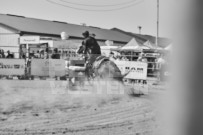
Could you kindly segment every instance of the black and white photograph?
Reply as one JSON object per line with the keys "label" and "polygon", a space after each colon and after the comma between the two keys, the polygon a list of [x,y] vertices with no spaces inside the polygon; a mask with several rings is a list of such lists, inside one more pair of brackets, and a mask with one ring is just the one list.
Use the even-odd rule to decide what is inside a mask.
{"label": "black and white photograph", "polygon": [[83,0],[0,0],[0,135],[202,135],[202,116],[203,112],[201,98],[201,89],[198,84],[202,84],[200,75],[201,69],[201,47],[202,32],[199,32],[202,24],[202,14],[197,10],[201,8],[197,1],[179,0]]}

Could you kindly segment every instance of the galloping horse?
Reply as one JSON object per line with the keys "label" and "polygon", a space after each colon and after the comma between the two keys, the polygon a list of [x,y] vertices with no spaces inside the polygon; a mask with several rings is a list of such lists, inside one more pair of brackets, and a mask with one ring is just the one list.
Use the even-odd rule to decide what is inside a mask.
{"label": "galloping horse", "polygon": [[[85,66],[87,67],[86,72],[87,72],[87,76],[90,76],[94,78],[101,79],[112,79],[122,82],[125,75],[122,75],[121,72],[117,66],[113,61],[110,61],[108,57],[104,56],[98,56],[95,61],[94,60],[91,67]],[[84,46],[80,46],[78,50],[77,51],[78,54],[83,54],[86,56],[84,57],[88,57],[89,54],[84,54],[84,50],[85,48]]]}

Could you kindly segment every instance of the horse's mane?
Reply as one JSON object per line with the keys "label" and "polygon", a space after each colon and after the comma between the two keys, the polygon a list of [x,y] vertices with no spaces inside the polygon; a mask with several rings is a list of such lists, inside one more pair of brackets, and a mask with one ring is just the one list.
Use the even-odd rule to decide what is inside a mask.
{"label": "horse's mane", "polygon": [[76,52],[79,54],[83,54],[85,49],[83,45],[81,45]]}

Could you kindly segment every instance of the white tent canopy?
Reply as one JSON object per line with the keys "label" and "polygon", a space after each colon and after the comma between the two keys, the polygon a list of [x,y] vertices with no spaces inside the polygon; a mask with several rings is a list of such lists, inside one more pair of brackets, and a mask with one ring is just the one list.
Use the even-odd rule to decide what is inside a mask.
{"label": "white tent canopy", "polygon": [[150,48],[151,49],[155,49],[162,50],[164,49],[160,47],[155,45],[155,44],[148,40],[149,41],[147,41],[142,45],[144,45]]}
{"label": "white tent canopy", "polygon": [[168,51],[172,51],[172,44],[168,45],[167,47],[163,48]]}
{"label": "white tent canopy", "polygon": [[137,42],[135,38],[132,38],[126,45],[121,48],[121,50],[133,50],[142,51],[144,49],[151,49],[149,47],[142,45]]}
{"label": "white tent canopy", "polygon": [[151,49],[155,49],[155,44],[154,44],[148,40],[142,45],[144,45],[150,48]]}

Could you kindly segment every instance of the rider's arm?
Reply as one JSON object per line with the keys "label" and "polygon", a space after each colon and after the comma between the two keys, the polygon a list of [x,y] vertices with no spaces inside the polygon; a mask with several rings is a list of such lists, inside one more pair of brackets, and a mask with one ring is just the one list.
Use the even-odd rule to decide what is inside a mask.
{"label": "rider's arm", "polygon": [[84,47],[84,52],[82,53],[86,54],[87,52],[87,41],[85,39],[82,43],[83,49]]}

